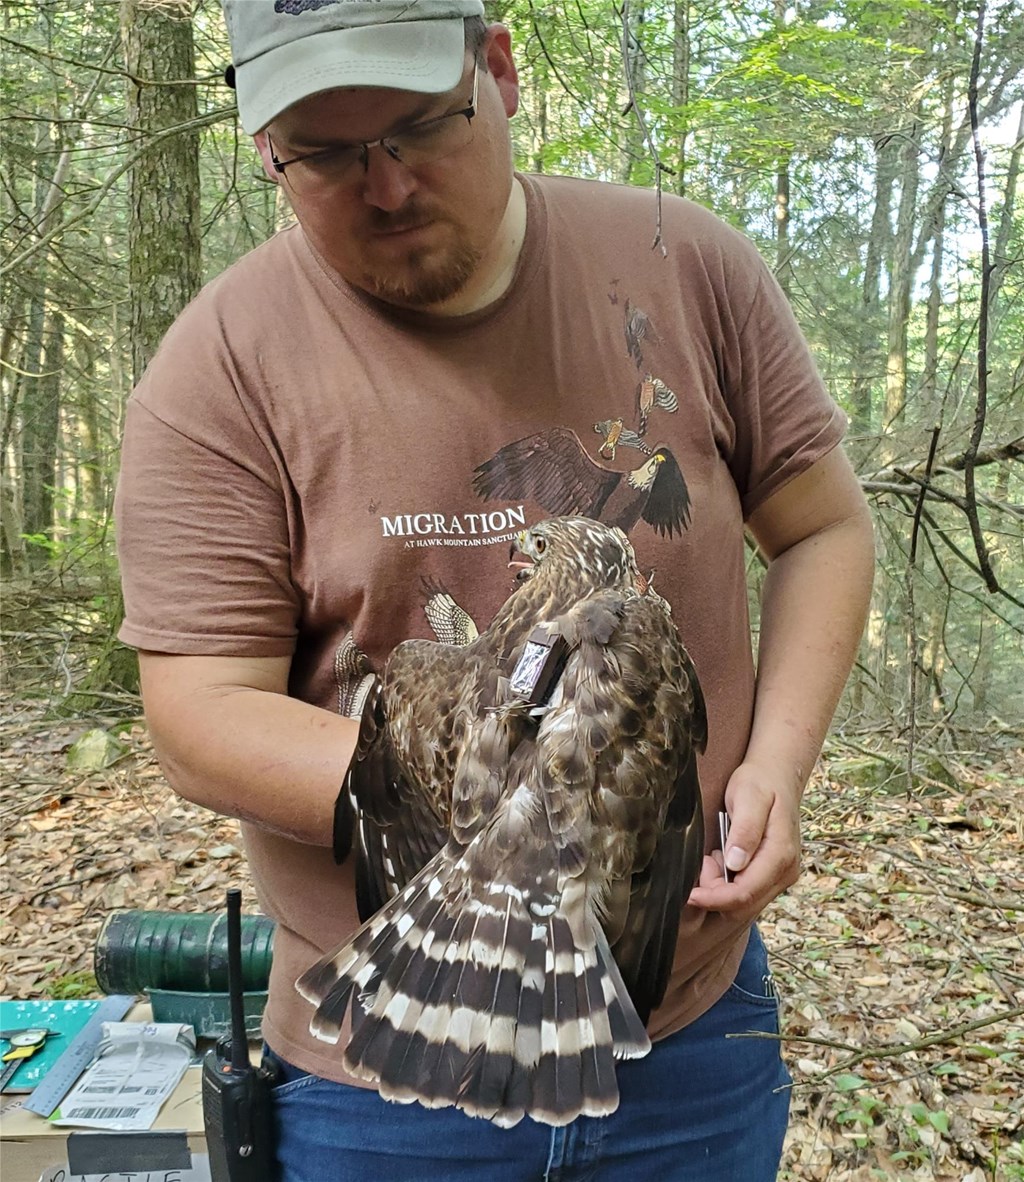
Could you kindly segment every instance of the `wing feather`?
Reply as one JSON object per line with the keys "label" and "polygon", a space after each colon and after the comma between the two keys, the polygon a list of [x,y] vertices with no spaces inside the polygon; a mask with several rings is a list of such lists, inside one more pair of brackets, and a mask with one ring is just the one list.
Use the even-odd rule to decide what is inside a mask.
{"label": "wing feather", "polygon": [[577,514],[597,518],[609,497],[621,480],[621,474],[596,463],[589,455],[576,433],[569,428],[558,428],[529,436],[507,445],[475,470],[473,484],[475,491],[485,499],[504,498],[509,499],[530,498],[552,514]]}

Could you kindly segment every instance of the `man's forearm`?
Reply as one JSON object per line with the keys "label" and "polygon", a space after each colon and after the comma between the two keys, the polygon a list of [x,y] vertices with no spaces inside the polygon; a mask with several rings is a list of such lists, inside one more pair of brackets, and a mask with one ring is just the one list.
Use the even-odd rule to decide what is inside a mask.
{"label": "man's forearm", "polygon": [[726,783],[725,805],[733,821],[723,861],[736,880],[725,879],[720,861],[706,857],[700,883],[689,897],[692,905],[729,914],[739,922],[748,922],[798,877],[800,862],[800,799],[855,656],[868,605],[873,571],[873,535],[869,512],[853,468],[840,448],[833,449],[750,513],[749,527],[770,560],[762,600],[759,652],[751,734],[743,759]]}
{"label": "man's forearm", "polygon": [[867,509],[805,539],[781,554],[769,565],[763,590],[753,725],[745,760],[774,769],[780,783],[801,795],[816,759],[856,654],[870,599],[873,570],[873,535]]}
{"label": "man's forearm", "polygon": [[246,662],[241,659],[158,655],[140,654],[144,703],[156,752],[171,785],[182,796],[222,814],[236,817],[312,845],[330,845],[334,805],[355,747],[359,723],[285,695],[288,661]]}

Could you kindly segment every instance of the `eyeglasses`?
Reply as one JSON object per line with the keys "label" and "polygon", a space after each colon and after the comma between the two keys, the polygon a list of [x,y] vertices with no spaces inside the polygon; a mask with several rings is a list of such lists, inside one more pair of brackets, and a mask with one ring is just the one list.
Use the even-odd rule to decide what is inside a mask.
{"label": "eyeglasses", "polygon": [[369,151],[379,146],[393,159],[411,167],[435,162],[467,146],[473,139],[472,121],[476,113],[478,94],[478,66],[474,64],[472,95],[468,106],[451,113],[409,125],[377,140],[328,148],[282,161],[278,158],[268,135],[272,166],[296,191],[307,192],[339,185],[350,179],[355,165],[361,162],[364,172],[369,168]]}

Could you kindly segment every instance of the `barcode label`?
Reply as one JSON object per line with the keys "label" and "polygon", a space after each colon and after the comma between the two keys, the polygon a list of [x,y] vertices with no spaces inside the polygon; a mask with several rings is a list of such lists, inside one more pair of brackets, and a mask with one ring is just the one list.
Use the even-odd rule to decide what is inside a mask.
{"label": "barcode label", "polygon": [[164,1094],[165,1089],[161,1087],[145,1086],[124,1086],[119,1091],[124,1094],[139,1093],[150,1097]]}
{"label": "barcode label", "polygon": [[98,1094],[116,1094],[122,1089],[117,1085],[108,1086],[99,1084],[93,1084],[84,1087],[81,1089],[83,1093]]}
{"label": "barcode label", "polygon": [[135,1107],[107,1107],[86,1107],[76,1108],[66,1113],[60,1113],[63,1120],[74,1119],[103,1120],[136,1118],[142,1109]]}

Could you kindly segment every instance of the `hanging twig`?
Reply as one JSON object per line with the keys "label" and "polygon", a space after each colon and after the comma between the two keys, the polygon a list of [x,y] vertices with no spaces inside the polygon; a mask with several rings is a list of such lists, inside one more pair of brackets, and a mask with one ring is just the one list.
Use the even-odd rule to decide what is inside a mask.
{"label": "hanging twig", "polygon": [[662,239],[662,174],[675,175],[675,171],[662,162],[655,143],[650,133],[642,110],[635,92],[633,73],[630,64],[629,0],[624,0],[621,11],[622,31],[622,52],[624,72],[629,100],[627,110],[632,110],[654,163],[655,171],[656,209],[656,227],[651,249],[660,248],[663,257],[667,257],[667,250]]}

